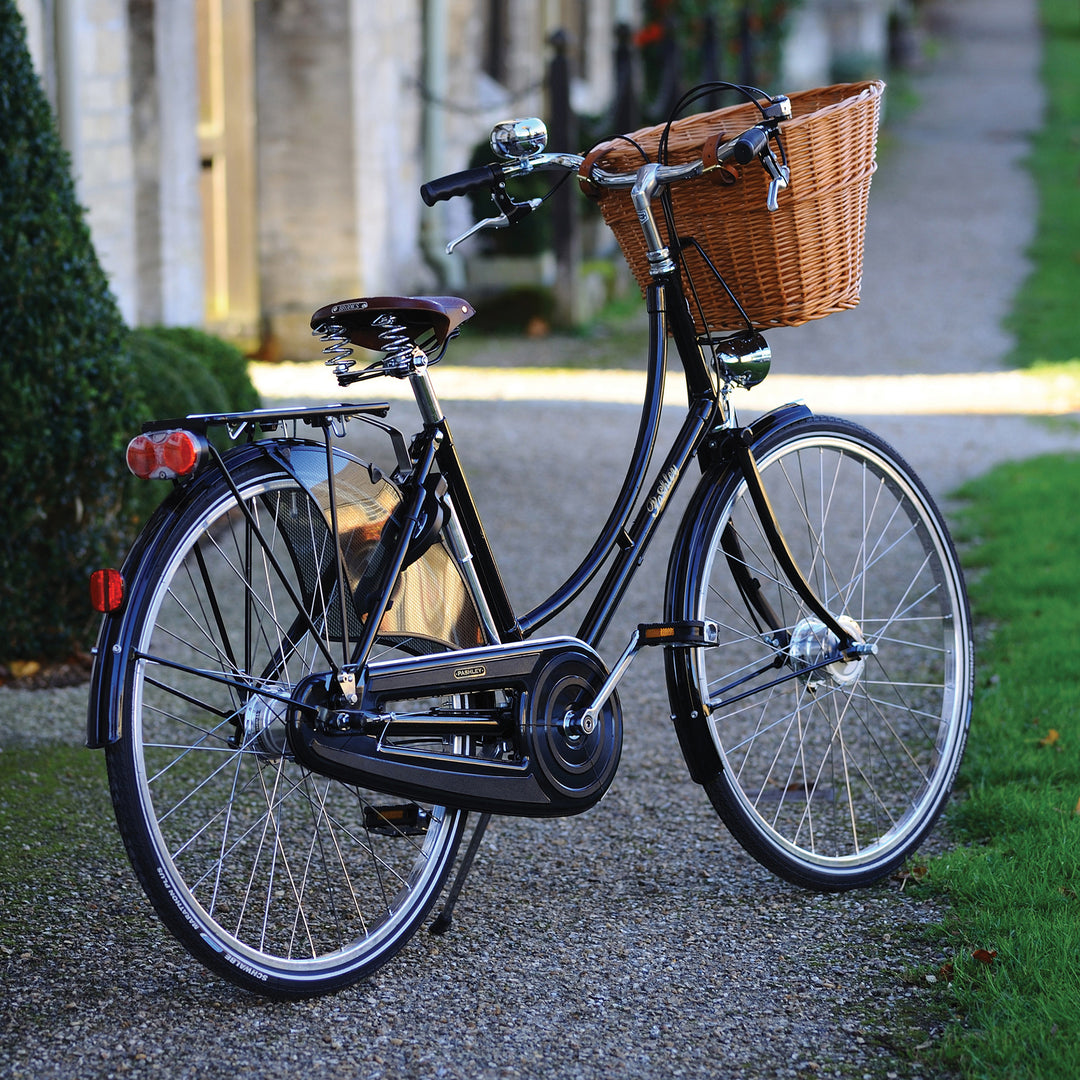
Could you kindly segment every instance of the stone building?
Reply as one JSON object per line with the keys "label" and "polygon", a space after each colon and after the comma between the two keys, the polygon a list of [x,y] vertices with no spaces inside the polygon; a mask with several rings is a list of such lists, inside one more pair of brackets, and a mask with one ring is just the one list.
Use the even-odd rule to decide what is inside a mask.
{"label": "stone building", "polygon": [[205,326],[265,352],[312,355],[307,317],[328,299],[452,285],[460,269],[445,265],[442,247],[465,207],[424,208],[417,191],[423,180],[466,166],[472,147],[507,115],[544,115],[547,38],[557,28],[567,29],[573,44],[576,106],[592,112],[605,107],[612,95],[612,38],[615,21],[633,18],[632,0],[45,0],[17,0],[37,69],[53,104],[98,251],[127,321]]}
{"label": "stone building", "polygon": [[[444,239],[467,224],[465,199],[428,210],[418,197],[423,180],[467,166],[471,150],[500,118],[546,114],[545,74],[553,30],[564,29],[570,41],[574,107],[598,115],[613,103],[615,27],[638,24],[642,0],[17,0],[37,69],[53,104],[98,251],[127,322],[202,325],[268,355],[312,356],[307,318],[324,301],[352,296],[461,287],[462,262],[443,255]],[[784,60],[792,87],[827,81],[838,54],[884,49],[883,27],[891,11],[913,0],[799,0]]]}

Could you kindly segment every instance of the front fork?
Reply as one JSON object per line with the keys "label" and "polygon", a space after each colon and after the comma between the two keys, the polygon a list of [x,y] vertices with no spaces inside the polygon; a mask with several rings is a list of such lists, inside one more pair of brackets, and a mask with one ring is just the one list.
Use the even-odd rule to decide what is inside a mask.
{"label": "front fork", "polygon": [[[832,614],[817,595],[793,556],[777,520],[761,478],[748,436],[750,429],[738,429],[732,437],[735,458],[757,513],[764,535],[777,562],[794,591],[810,610],[837,639],[840,658],[846,660],[856,659],[859,644],[848,629]],[[765,621],[770,628],[786,646],[787,631],[783,623],[765,599],[758,584],[750,581],[744,564],[739,564],[734,554],[738,540],[729,524],[722,541],[729,565],[744,597]]]}
{"label": "front fork", "polygon": [[[745,483],[758,517],[764,538],[794,592],[837,640],[839,659],[850,660],[861,654],[862,646],[851,633],[829,610],[816,593],[792,554],[764,487],[753,448],[766,433],[778,427],[784,427],[811,415],[810,410],[800,404],[790,404],[765,415],[746,427],[734,426],[734,412],[730,414],[732,423],[722,432],[717,432],[700,454],[705,474],[717,468],[732,467]],[[777,648],[786,649],[789,634],[784,622],[768,602],[760,586],[747,569],[738,536],[729,524],[721,538],[721,545],[735,582],[744,600],[769,631]]]}

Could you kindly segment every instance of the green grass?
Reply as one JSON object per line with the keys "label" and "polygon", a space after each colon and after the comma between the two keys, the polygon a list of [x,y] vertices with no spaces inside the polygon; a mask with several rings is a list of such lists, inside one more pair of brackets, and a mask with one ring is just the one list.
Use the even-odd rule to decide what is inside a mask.
{"label": "green grass", "polygon": [[1021,367],[1042,361],[1059,362],[1080,358],[1080,203],[1080,78],[1080,7],[1075,0],[1042,0],[1043,46],[1042,76],[1047,98],[1043,129],[1034,137],[1029,162],[1037,188],[1039,208],[1036,236],[1029,252],[1034,269],[1017,296],[1009,327],[1018,337],[1012,361]]}
{"label": "green grass", "polygon": [[1002,466],[961,492],[969,501],[960,531],[974,547],[969,559],[973,608],[982,637],[978,648],[979,675],[971,737],[961,773],[960,795],[949,820],[959,846],[931,863],[924,885],[948,893],[952,910],[943,930],[954,951],[951,996],[962,1016],[939,1048],[942,1064],[959,1069],[964,1076],[1073,1080],[1080,1072],[1080,704],[1080,558],[1080,458],[1050,457]]}
{"label": "green grass", "polygon": [[[922,886],[948,893],[951,912],[941,931],[953,953],[946,997],[959,1015],[935,1050],[938,1064],[971,1079],[1074,1080],[1080,1072],[1080,639],[1080,457],[1053,457],[1002,466],[961,491],[968,504],[958,530],[968,549],[969,581],[978,634],[978,681],[971,735],[949,821],[958,846],[932,862]],[[1047,98],[1044,130],[1034,138],[1030,160],[1040,199],[1036,235],[1030,250],[1032,272],[1015,299],[1008,325],[1018,338],[1011,362],[1054,372],[1080,368],[1080,79],[1080,8],[1074,0],[1041,0],[1044,35],[1043,75]]]}
{"label": "green grass", "polygon": [[[963,489],[968,507],[959,527],[967,545],[973,607],[979,632],[979,674],[972,731],[949,824],[959,842],[953,851],[933,861],[923,886],[948,893],[952,911],[942,930],[954,953],[949,996],[960,1017],[937,1049],[941,1064],[972,1078],[1071,1079],[1080,1074],[1080,738],[1080,513],[1080,458],[1047,458],[1004,466]],[[1044,35],[1043,76],[1047,98],[1044,130],[1034,138],[1030,160],[1040,200],[1031,274],[1016,297],[1009,326],[1018,339],[1011,361],[1022,366],[1074,369],[1080,364],[1080,91],[1080,9],[1074,0],[1041,0]]]}
{"label": "green grass", "polygon": [[112,825],[104,756],[76,746],[52,745],[34,748],[10,746],[0,750],[0,883],[32,882],[41,885],[49,885],[74,853],[107,838],[111,842],[116,833]]}

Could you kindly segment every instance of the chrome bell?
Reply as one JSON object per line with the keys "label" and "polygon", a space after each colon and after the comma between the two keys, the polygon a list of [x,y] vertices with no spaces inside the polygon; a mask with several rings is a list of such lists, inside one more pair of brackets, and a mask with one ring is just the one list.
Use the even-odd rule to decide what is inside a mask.
{"label": "chrome bell", "polygon": [[490,146],[494,153],[505,160],[520,160],[543,152],[547,144],[548,134],[545,123],[538,118],[526,118],[500,122],[493,128],[490,138]]}

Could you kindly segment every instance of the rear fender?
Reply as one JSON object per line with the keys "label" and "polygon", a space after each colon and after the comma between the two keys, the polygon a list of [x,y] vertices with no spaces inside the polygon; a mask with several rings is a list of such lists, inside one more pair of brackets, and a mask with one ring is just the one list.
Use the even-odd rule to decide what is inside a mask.
{"label": "rear fender", "polygon": [[[86,746],[94,750],[119,740],[123,678],[126,666],[122,661],[130,648],[133,631],[132,621],[125,617],[149,582],[138,573],[144,561],[152,556],[156,546],[167,538],[177,520],[191,502],[200,498],[209,486],[220,481],[219,468],[212,467],[203,470],[189,483],[175,487],[152,515],[136,539],[124,561],[121,572],[125,583],[125,601],[118,611],[103,616],[94,652],[95,658],[90,681],[87,720]],[[273,444],[255,442],[238,447],[226,456],[231,470],[257,458],[267,456],[266,448]]]}

